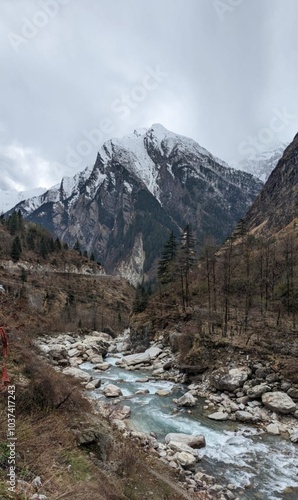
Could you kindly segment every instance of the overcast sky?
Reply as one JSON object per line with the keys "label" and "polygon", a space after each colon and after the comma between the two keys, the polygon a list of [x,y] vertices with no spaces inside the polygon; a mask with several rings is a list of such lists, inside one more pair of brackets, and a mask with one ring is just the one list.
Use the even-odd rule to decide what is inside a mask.
{"label": "overcast sky", "polygon": [[0,0],[0,23],[1,33],[0,56],[1,73],[0,90],[0,189],[26,189],[39,186],[48,187],[60,181],[62,175],[72,175],[94,161],[100,144],[112,137],[120,137],[140,127],[148,127],[154,123],[161,123],[170,130],[191,137],[217,156],[227,161],[238,159],[257,150],[267,150],[279,141],[289,142],[298,130],[298,103],[297,99],[298,71],[297,0]]}

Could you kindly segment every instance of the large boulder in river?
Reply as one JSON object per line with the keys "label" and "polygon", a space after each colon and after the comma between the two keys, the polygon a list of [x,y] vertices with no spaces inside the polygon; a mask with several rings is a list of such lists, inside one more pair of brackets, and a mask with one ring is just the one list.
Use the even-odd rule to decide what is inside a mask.
{"label": "large boulder in river", "polygon": [[227,391],[232,392],[243,385],[248,378],[251,372],[247,367],[242,367],[238,368],[229,369],[221,368],[213,372],[210,377],[210,381],[213,386],[217,389],[223,391]]}
{"label": "large boulder in river", "polygon": [[103,390],[104,395],[107,397],[117,397],[122,395],[122,392],[120,388],[112,384],[108,384]]}
{"label": "large boulder in river", "polygon": [[130,366],[146,363],[151,363],[151,359],[148,353],[146,351],[142,353],[133,354],[125,356],[124,355],[121,361]]}
{"label": "large boulder in river", "polygon": [[148,363],[151,364],[151,362],[159,356],[162,352],[160,348],[153,346],[149,348],[145,351],[145,352],[133,354],[125,356],[123,356],[122,361],[126,363],[129,366],[136,365],[144,363]]}
{"label": "large boulder in river", "polygon": [[274,392],[268,392],[262,395],[262,401],[265,406],[269,409],[275,412],[285,414],[289,414],[295,412],[296,408],[297,408],[295,402],[285,393],[278,391]]}
{"label": "large boulder in river", "polygon": [[176,401],[177,406],[184,407],[192,407],[196,405],[197,399],[190,393],[192,392],[187,392],[181,397]]}
{"label": "large boulder in river", "polygon": [[165,441],[168,445],[171,442],[180,442],[191,448],[199,449],[205,447],[206,445],[205,437],[202,435],[191,435],[183,433],[170,433],[165,436]]}

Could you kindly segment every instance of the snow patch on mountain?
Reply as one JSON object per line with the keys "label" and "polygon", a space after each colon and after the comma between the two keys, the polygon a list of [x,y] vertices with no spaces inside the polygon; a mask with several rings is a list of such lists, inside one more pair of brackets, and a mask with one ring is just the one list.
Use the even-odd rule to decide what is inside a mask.
{"label": "snow patch on mountain", "polygon": [[29,190],[24,191],[8,190],[4,190],[0,189],[0,213],[4,213],[12,208],[22,201],[30,198],[38,196],[45,192],[46,192],[46,188],[38,187],[40,188],[36,188]]}
{"label": "snow patch on mountain", "polygon": [[244,158],[238,162],[233,162],[232,166],[241,170],[252,174],[264,182],[266,182],[269,176],[276,166],[278,162],[282,156],[287,144],[283,143],[279,143],[278,145],[272,148],[267,151],[261,152],[257,152],[254,154]]}

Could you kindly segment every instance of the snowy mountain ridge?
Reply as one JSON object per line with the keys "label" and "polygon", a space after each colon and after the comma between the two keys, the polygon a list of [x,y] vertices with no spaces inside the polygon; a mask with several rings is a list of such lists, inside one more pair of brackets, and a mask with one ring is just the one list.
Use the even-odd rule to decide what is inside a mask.
{"label": "snowy mountain ridge", "polygon": [[108,273],[121,273],[134,282],[144,274],[150,276],[170,231],[179,236],[187,224],[191,224],[199,245],[203,244],[205,237],[210,234],[219,242],[223,241],[232,231],[262,187],[262,183],[250,174],[232,169],[224,162],[218,159],[193,140],[166,130],[162,125],[156,124],[148,129],[139,129],[121,139],[112,139],[103,144],[98,153],[95,164],[71,178],[63,178],[61,182],[40,196],[29,199],[17,205],[25,217],[46,227],[54,234],[72,246],[78,239],[82,249],[94,254],[103,265]]}
{"label": "snowy mountain ridge", "polygon": [[270,148],[268,151],[258,152],[243,159],[238,162],[230,163],[234,167],[252,174],[264,182],[266,182],[271,173],[274,169],[282,156],[284,151],[288,144],[284,143],[280,143],[274,147]]}
{"label": "snowy mountain ridge", "polygon": [[46,192],[48,189],[40,187],[39,188],[35,188],[28,190],[23,191],[9,190],[4,190],[0,189],[0,213],[4,213],[6,212],[22,201],[30,198],[37,197]]}

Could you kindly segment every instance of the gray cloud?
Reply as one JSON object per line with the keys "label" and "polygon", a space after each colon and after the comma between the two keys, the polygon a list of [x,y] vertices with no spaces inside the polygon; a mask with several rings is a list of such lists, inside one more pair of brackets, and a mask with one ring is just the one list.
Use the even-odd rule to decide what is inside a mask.
{"label": "gray cloud", "polygon": [[[298,69],[296,63],[298,41],[295,30],[298,8],[296,0],[154,0],[143,2],[139,0],[22,0],[2,0],[0,4],[1,33],[0,58],[2,77],[0,84],[0,162],[1,174],[0,188],[16,186],[21,189],[54,184],[64,175],[71,175],[94,161],[99,144],[114,136],[120,137],[138,127],[146,127],[158,121],[171,130],[192,137],[216,155],[227,161],[239,158],[252,139],[260,148],[279,140],[290,141],[296,132],[298,111],[296,101]],[[292,117],[279,122],[273,131],[272,125],[276,112]],[[92,147],[84,147],[84,142],[96,128]],[[76,157],[69,152],[81,153]]]}

